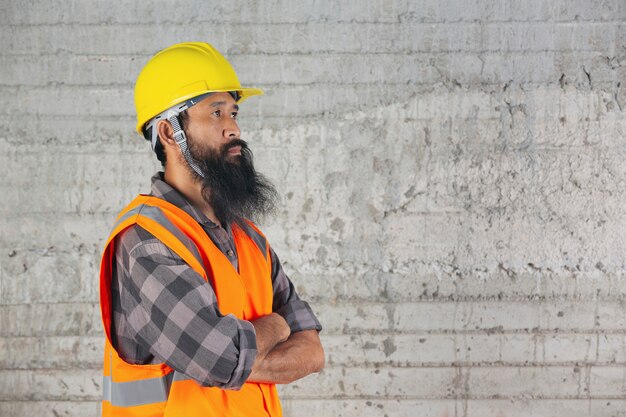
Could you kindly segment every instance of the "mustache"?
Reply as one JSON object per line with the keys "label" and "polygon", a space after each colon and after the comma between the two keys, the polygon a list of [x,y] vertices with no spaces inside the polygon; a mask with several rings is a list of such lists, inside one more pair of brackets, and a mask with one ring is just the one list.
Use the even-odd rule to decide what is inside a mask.
{"label": "mustache", "polygon": [[221,155],[223,156],[227,155],[230,150],[235,147],[240,146],[242,150],[242,154],[244,150],[248,152],[249,148],[248,143],[244,140],[240,138],[236,138],[234,139],[233,139],[229,142],[223,145],[220,151]]}

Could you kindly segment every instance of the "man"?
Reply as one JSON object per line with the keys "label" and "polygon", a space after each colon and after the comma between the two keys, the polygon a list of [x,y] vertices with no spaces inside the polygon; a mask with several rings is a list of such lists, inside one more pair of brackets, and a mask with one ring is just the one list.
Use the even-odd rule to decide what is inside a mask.
{"label": "man", "polygon": [[102,316],[106,335],[104,365],[104,397],[102,409],[104,416],[282,416],[275,384],[288,383],[322,369],[325,358],[318,334],[322,327],[306,302],[299,298],[274,251],[251,220],[272,212],[276,193],[272,185],[254,169],[248,144],[241,139],[237,121],[238,103],[262,90],[241,87],[233,68],[220,53],[207,43],[184,43],[169,47],[155,55],[141,71],[134,89],[139,131],[149,140],[165,170],[152,177],[152,194],[139,196],[121,212],[105,247],[100,274]]}

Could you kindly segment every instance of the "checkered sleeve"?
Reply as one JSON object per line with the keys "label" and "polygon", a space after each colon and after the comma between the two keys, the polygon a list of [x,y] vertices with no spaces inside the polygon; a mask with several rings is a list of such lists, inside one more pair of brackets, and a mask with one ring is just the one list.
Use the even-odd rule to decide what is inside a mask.
{"label": "checkered sleeve", "polygon": [[[123,234],[120,238],[122,261],[127,272],[121,281],[121,304],[129,327],[126,331],[142,349],[147,349],[158,359],[204,386],[212,386],[224,389],[239,389],[248,377],[257,354],[255,329],[249,321],[239,320],[233,314],[223,315],[219,312],[216,296],[211,286],[176,254],[146,230],[136,225],[132,227],[135,237],[125,244]],[[133,247],[127,247],[130,241]]]}
{"label": "checkered sleeve", "polygon": [[285,273],[278,257],[270,246],[270,252],[272,263],[273,303],[273,311],[282,316],[286,321],[290,327],[292,333],[305,330],[310,330],[314,329],[318,331],[322,330],[321,324],[306,301],[300,299],[291,281]]}

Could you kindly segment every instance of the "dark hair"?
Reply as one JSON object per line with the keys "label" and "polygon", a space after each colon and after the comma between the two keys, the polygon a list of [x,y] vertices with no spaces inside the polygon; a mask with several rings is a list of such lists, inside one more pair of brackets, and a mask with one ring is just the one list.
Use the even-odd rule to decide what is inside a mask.
{"label": "dark hair", "polygon": [[[164,168],[166,164],[166,154],[164,149],[160,141],[160,137],[157,137],[154,151],[158,159]],[[180,127],[184,130],[187,121],[189,117],[187,110],[182,111],[178,116]],[[156,126],[149,128],[144,128],[143,131],[144,138],[149,141],[153,140],[152,139],[152,129],[156,127]]]}

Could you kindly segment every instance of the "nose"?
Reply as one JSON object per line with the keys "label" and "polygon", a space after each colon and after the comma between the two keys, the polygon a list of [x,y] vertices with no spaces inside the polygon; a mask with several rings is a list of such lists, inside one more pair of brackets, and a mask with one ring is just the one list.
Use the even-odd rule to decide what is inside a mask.
{"label": "nose", "polygon": [[241,137],[240,136],[240,130],[237,123],[235,119],[229,119],[223,131],[223,135],[225,139],[230,140]]}

